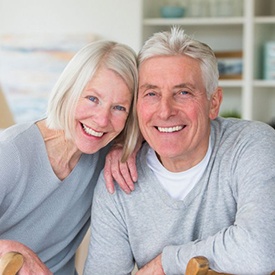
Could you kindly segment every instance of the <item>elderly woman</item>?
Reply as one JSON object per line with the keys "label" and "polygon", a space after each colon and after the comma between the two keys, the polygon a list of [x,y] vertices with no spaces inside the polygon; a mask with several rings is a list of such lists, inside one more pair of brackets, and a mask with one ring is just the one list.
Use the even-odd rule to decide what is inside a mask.
{"label": "elderly woman", "polygon": [[52,91],[48,107],[47,117],[39,121],[16,125],[1,133],[0,140],[0,181],[1,185],[0,200],[0,255],[8,251],[17,251],[22,253],[25,260],[20,274],[76,274],[74,263],[75,253],[89,226],[92,197],[94,188],[105,161],[105,156],[108,151],[108,144],[120,135],[125,136],[130,130],[132,140],[136,139],[138,134],[132,127],[133,123],[132,104],[136,97],[137,81],[137,73],[136,56],[133,50],[127,46],[109,41],[100,41],[89,44],[78,52],[64,70]]}

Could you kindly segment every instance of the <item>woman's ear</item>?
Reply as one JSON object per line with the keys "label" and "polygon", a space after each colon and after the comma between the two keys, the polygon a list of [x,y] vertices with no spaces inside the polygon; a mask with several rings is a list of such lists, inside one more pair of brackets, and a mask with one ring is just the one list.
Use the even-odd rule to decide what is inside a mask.
{"label": "woman's ear", "polygon": [[218,116],[220,107],[222,102],[223,97],[222,88],[220,87],[219,86],[211,96],[210,103],[209,117],[212,121],[213,120]]}

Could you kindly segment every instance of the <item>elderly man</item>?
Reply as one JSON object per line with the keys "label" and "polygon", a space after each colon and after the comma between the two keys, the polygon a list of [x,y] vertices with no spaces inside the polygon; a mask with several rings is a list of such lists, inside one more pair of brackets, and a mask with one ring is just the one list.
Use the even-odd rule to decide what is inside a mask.
{"label": "elderly man", "polygon": [[135,190],[128,196],[116,186],[113,195],[106,190],[103,173],[100,178],[95,191],[92,212],[91,237],[88,259],[86,263],[85,274],[130,274],[136,262],[139,269],[138,275],[184,274],[187,264],[191,257],[200,255],[208,258],[212,269],[233,274],[266,274],[275,269],[275,217],[275,130],[263,123],[233,119],[225,119],[218,117],[219,110],[222,100],[222,90],[218,86],[218,75],[217,64],[213,51],[206,45],[189,37],[180,28],[173,28],[171,32],[157,33],[145,43],[139,54],[139,89],[136,107],[140,129],[145,141],[137,156],[138,179],[135,185]]}

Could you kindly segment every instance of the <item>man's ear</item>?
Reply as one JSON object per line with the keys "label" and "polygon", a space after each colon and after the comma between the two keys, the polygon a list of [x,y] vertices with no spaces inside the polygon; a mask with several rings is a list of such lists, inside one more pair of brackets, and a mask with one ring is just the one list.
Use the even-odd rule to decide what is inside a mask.
{"label": "man's ear", "polygon": [[209,117],[212,121],[213,120],[218,116],[220,107],[222,102],[223,97],[222,88],[220,87],[219,86],[211,96],[210,103]]}

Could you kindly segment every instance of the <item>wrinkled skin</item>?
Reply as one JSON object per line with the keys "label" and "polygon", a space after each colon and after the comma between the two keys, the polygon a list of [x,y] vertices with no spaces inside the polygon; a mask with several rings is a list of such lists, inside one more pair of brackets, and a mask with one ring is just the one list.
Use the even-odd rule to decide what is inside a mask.
{"label": "wrinkled skin", "polygon": [[0,243],[1,251],[0,256],[5,254],[6,253],[11,251],[16,252],[18,252],[22,254],[24,258],[24,262],[22,267],[18,273],[18,275],[51,275],[53,274],[47,267],[33,251],[26,246],[20,243],[15,241],[5,240],[1,240]]}

